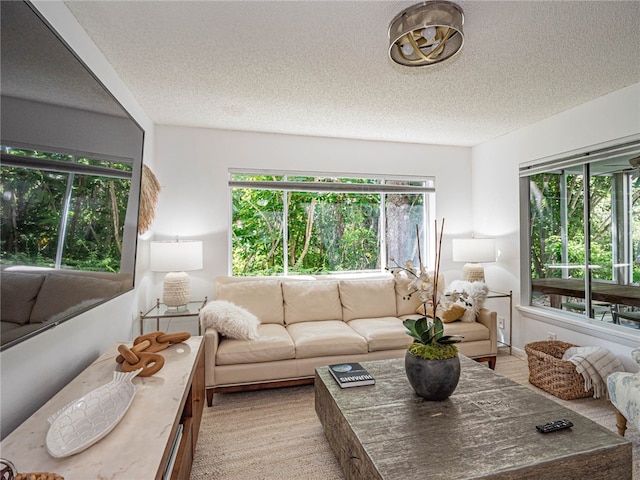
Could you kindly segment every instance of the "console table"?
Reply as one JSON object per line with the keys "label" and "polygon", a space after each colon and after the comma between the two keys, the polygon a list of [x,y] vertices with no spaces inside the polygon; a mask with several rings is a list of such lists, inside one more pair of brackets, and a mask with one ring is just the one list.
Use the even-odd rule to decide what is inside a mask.
{"label": "console table", "polygon": [[[57,459],[47,453],[45,443],[48,427],[47,418],[74,400],[111,381],[116,367],[117,345],[101,356],[13,432],[0,443],[2,457],[13,462],[19,471],[24,473],[44,471],[59,473],[67,480],[80,480],[104,478],[159,479],[189,479],[204,403],[204,354],[202,337],[192,337],[186,341],[173,345],[159,353],[165,357],[165,366],[151,377],[136,377],[132,382],[140,386],[129,409],[118,425],[105,437],[84,451],[68,457]],[[172,448],[177,438],[179,442],[177,450]],[[177,453],[171,456],[172,449]]]}

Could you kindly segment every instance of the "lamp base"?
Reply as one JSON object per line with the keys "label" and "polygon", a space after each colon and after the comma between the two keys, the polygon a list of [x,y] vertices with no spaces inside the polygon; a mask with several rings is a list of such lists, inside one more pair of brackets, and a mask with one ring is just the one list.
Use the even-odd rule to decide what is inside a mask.
{"label": "lamp base", "polygon": [[181,304],[183,305],[173,306],[167,306],[166,311],[167,314],[174,313],[176,314],[189,312],[189,309],[187,304]]}
{"label": "lamp base", "polygon": [[484,268],[481,264],[475,263],[468,263],[464,265],[462,272],[462,277],[464,281],[473,282],[485,282],[484,272]]}
{"label": "lamp base", "polygon": [[177,308],[188,304],[191,296],[190,289],[190,280],[188,274],[184,272],[170,272],[165,277],[163,284],[163,288],[162,299],[163,303],[169,307]]}

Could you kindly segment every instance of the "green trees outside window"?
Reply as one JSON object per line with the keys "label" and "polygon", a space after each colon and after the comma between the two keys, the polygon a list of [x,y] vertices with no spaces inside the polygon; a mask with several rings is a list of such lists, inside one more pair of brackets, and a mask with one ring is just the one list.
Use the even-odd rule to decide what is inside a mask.
{"label": "green trees outside window", "polygon": [[0,173],[0,192],[2,199],[0,210],[2,221],[0,236],[3,265],[21,265],[112,272],[120,272],[122,249],[122,242],[127,204],[131,182],[132,165],[128,164],[29,150],[21,150],[3,147],[3,163]]}
{"label": "green trees outside window", "polygon": [[423,235],[429,211],[428,206],[433,203],[433,180],[409,179],[347,178],[271,175],[234,174],[230,183],[232,199],[232,274],[237,276],[260,275],[275,275],[326,274],[340,272],[359,272],[382,271],[391,256],[403,261],[417,258],[416,224]]}
{"label": "green trees outside window", "polygon": [[596,152],[572,159],[561,159],[543,166],[521,168],[522,185],[528,192],[528,205],[529,257],[532,304],[560,309],[581,314],[591,319],[640,329],[640,170],[635,159],[640,153],[640,145],[632,144]]}

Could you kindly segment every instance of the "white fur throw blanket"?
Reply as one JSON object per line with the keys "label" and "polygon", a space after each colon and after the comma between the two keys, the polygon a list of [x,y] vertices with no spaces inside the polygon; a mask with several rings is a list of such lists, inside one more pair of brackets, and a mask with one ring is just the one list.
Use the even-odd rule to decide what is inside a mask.
{"label": "white fur throw blanket", "polygon": [[576,371],[583,376],[585,383],[585,392],[593,387],[594,393],[593,398],[600,398],[603,394],[607,395],[606,380],[609,374],[618,371],[624,371],[624,368],[619,359],[612,353],[603,347],[592,346],[590,347],[571,347],[565,351],[562,359],[567,360],[576,365]]}
{"label": "white fur throw blanket", "polygon": [[220,333],[228,337],[240,340],[254,340],[258,338],[258,327],[260,320],[250,312],[243,308],[230,302],[222,300],[208,302],[200,311],[200,321],[204,330],[209,327],[213,327]]}

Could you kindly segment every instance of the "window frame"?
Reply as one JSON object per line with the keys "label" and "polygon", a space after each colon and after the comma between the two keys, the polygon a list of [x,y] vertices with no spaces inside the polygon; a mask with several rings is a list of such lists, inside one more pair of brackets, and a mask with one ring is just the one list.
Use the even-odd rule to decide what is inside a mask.
{"label": "window frame", "polygon": [[[522,163],[519,166],[520,244],[521,251],[520,260],[521,281],[520,282],[521,304],[518,308],[522,313],[537,320],[588,335],[608,340],[614,340],[622,344],[636,346],[640,331],[592,319],[586,313],[590,311],[593,299],[590,294],[592,281],[589,274],[585,276],[585,314],[578,314],[554,308],[532,305],[531,251],[530,192],[530,177],[535,174],[565,169],[569,167],[582,166],[585,179],[590,177],[590,164],[612,157],[628,154],[640,154],[640,134],[637,134],[572,151]],[[588,206],[584,210],[585,220],[585,268],[589,260],[591,235],[589,231]],[[589,182],[585,181],[584,198],[589,199]],[[627,217],[631,218],[631,204],[629,210]],[[615,238],[611,247],[615,249]],[[612,281],[616,281],[616,270]]]}
{"label": "window frame", "polygon": [[[338,172],[229,168],[228,173],[228,194],[229,198],[228,225],[227,275],[233,276],[233,188],[247,188],[283,191],[283,202],[286,206],[286,192],[364,193],[377,193],[381,194],[380,215],[380,223],[386,225],[386,195],[399,193],[416,194],[424,194],[423,233],[420,239],[422,257],[427,259],[426,265],[432,265],[435,259],[430,253],[436,248],[431,233],[430,219],[435,219],[435,204],[436,180],[434,176],[415,176],[384,174],[359,174]],[[386,271],[387,253],[387,243],[386,234],[379,237],[381,266],[380,270],[355,271],[341,271],[328,274],[315,273],[314,276],[331,275],[375,275]],[[289,181],[287,177],[326,177],[380,180],[380,184],[313,182]],[[288,256],[288,211],[283,211],[283,234],[284,270],[281,276],[298,275],[289,271]],[[233,175],[264,176],[280,176],[285,178],[281,181],[266,181],[234,180]],[[389,181],[422,182],[421,186],[388,184]]]}
{"label": "window frame", "polygon": [[[63,262],[65,246],[69,240],[67,233],[71,210],[70,206],[74,193],[74,183],[76,175],[83,175],[107,179],[111,178],[129,180],[130,184],[127,196],[127,204],[130,205],[133,186],[133,178],[134,160],[115,156],[73,151],[66,149],[57,149],[46,147],[30,146],[17,142],[10,142],[11,145],[0,145],[0,151],[2,159],[2,168],[17,168],[67,174],[65,192],[61,202],[60,221],[57,231],[56,250],[53,269],[57,270],[66,268]],[[22,150],[34,152],[41,152],[48,155],[63,155],[69,157],[69,161],[56,160],[56,159],[14,154],[9,152],[17,150]],[[129,169],[123,169],[79,163],[78,159],[88,159],[93,161],[115,163],[128,165]],[[121,253],[119,264],[119,272],[126,272],[125,253]],[[126,218],[122,218],[123,237],[126,229]],[[51,150],[59,150],[55,152]]]}

